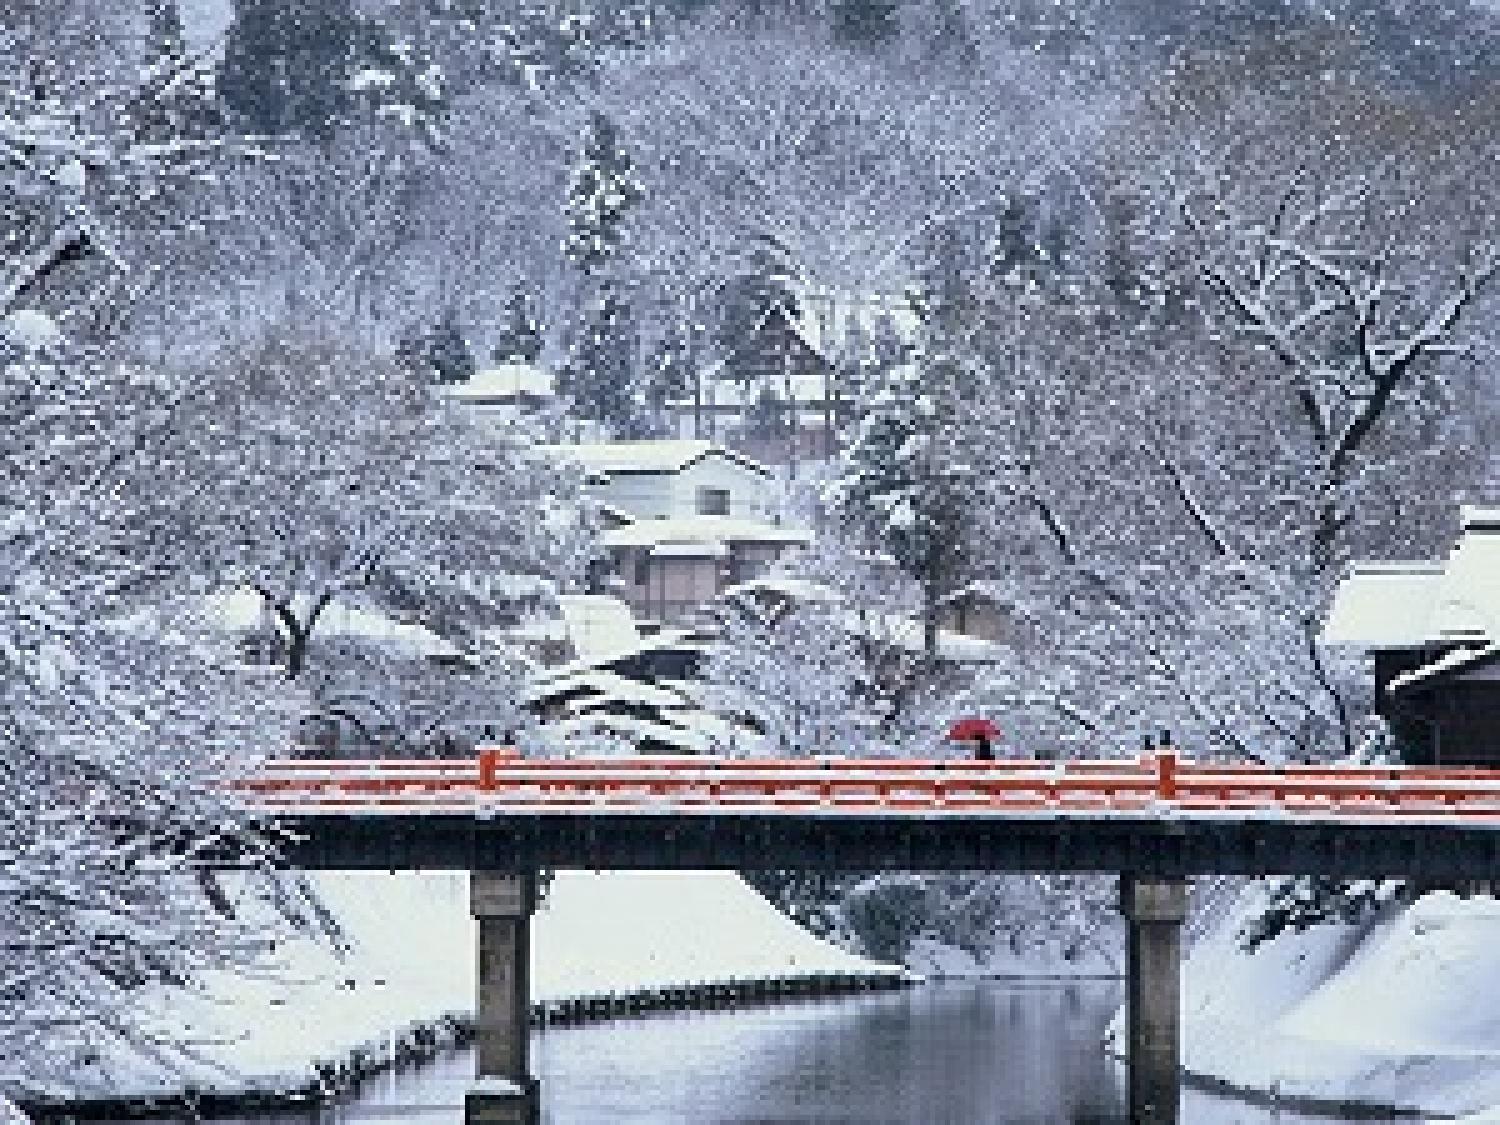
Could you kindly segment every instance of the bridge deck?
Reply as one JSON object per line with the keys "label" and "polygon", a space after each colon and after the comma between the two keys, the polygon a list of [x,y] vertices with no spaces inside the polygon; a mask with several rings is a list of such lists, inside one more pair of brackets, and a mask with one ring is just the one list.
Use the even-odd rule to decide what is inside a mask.
{"label": "bridge deck", "polygon": [[273,762],[235,784],[254,808],[279,818],[301,838],[287,850],[290,861],[314,867],[844,868],[1124,869],[1147,875],[1318,873],[1347,877],[1492,878],[1500,873],[1500,772],[1396,767],[1266,767],[1220,763],[1185,763],[1168,754],[1142,761],[1038,762],[925,762],[833,759],[757,761],[673,757],[532,761],[488,751],[472,761]]}

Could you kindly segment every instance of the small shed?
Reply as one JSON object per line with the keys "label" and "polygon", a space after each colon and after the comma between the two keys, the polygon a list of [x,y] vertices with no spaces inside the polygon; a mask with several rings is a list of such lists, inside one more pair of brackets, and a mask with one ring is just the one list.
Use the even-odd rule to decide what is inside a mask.
{"label": "small shed", "polygon": [[1403,759],[1407,763],[1500,767],[1500,508],[1462,507],[1461,536],[1445,561],[1357,563],[1338,589],[1321,634],[1324,643],[1360,647],[1373,657],[1377,713],[1389,720]]}

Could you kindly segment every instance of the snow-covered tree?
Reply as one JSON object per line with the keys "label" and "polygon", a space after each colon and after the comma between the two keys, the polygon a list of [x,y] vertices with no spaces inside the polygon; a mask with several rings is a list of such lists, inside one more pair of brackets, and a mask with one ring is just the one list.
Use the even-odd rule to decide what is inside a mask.
{"label": "snow-covered tree", "polygon": [[473,377],[476,369],[476,362],[457,319],[457,311],[450,305],[444,312],[427,340],[428,363],[438,382],[450,384],[466,382]]}
{"label": "snow-covered tree", "polygon": [[1305,525],[1312,564],[1321,573],[1331,573],[1343,559],[1366,491],[1389,465],[1418,452],[1406,437],[1447,407],[1446,359],[1463,349],[1464,334],[1500,273],[1500,252],[1491,235],[1434,254],[1426,240],[1442,235],[1403,218],[1402,209],[1371,177],[1358,176],[1318,185],[1293,174],[1269,213],[1246,213],[1244,203],[1217,192],[1184,192],[1180,209],[1200,244],[1199,272],[1230,329],[1275,361],[1274,374],[1292,408],[1288,421],[1307,468]]}
{"label": "snow-covered tree", "polygon": [[429,619],[458,604],[466,611],[445,616],[478,634],[503,608],[507,575],[529,576],[560,589],[578,583],[592,548],[592,526],[579,506],[577,474],[530,451],[525,433],[495,434],[439,400],[438,391],[410,379],[398,367],[333,344],[285,333],[250,350],[221,357],[222,376],[194,401],[185,440],[158,453],[161,481],[202,482],[193,501],[178,508],[183,526],[195,528],[217,588],[246,587],[259,594],[285,640],[285,670],[290,679],[302,675],[319,617],[336,599],[366,600]]}
{"label": "snow-covered tree", "polygon": [[596,295],[586,303],[572,346],[558,373],[558,393],[569,397],[575,416],[606,424],[619,437],[632,437],[644,424],[635,388],[634,329],[631,307],[607,279],[599,284]]}
{"label": "snow-covered tree", "polygon": [[[157,71],[132,86],[132,61],[79,58],[53,81],[35,81],[42,60],[61,58],[38,22],[0,32],[0,230],[6,253],[0,272],[0,586],[0,850],[7,856],[0,882],[0,927],[7,949],[0,966],[0,1084],[13,1094],[88,1077],[104,1043],[122,1042],[151,1055],[163,1046],[161,1031],[137,1026],[136,989],[180,985],[202,969],[245,966],[266,957],[277,934],[220,910],[206,890],[205,858],[214,851],[263,867],[275,843],[232,799],[222,783],[257,755],[282,745],[291,701],[283,690],[245,677],[210,640],[184,630],[153,631],[142,614],[163,590],[199,575],[184,554],[169,562],[163,545],[182,530],[162,519],[151,452],[196,387],[118,362],[108,351],[105,328],[129,301],[129,247],[116,223],[146,197],[166,206],[179,176],[190,180],[214,145],[169,138],[147,145],[118,127],[120,104],[160,96]],[[82,18],[75,5],[59,3],[53,14]]]}
{"label": "snow-covered tree", "polygon": [[534,363],[540,355],[544,344],[543,330],[534,313],[532,299],[525,286],[519,283],[512,288],[505,305],[498,336],[492,351],[492,358],[499,362]]}
{"label": "snow-covered tree", "polygon": [[635,173],[632,160],[620,145],[615,124],[603,112],[594,111],[590,116],[584,133],[580,156],[569,181],[564,209],[568,231],[564,246],[566,259],[586,274],[594,273],[618,259],[628,240],[626,221],[632,211],[644,199],[644,190]]}
{"label": "snow-covered tree", "polygon": [[958,425],[962,372],[948,359],[894,368],[865,406],[864,415],[841,459],[836,480],[829,486],[829,508],[865,533],[873,546],[892,555],[921,588],[924,647],[929,656],[935,653],[940,598],[954,591],[968,574],[975,497],[973,451],[963,449]]}
{"label": "snow-covered tree", "polygon": [[841,610],[809,604],[772,617],[727,611],[722,636],[714,645],[701,677],[712,688],[706,702],[723,716],[747,722],[766,736],[778,755],[789,757],[852,753],[865,743],[879,718],[865,711],[864,668]]}

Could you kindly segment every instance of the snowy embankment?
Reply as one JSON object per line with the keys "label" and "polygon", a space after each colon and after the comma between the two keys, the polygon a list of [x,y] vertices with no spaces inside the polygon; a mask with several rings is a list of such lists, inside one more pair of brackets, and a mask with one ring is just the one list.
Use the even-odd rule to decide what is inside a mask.
{"label": "snowy embankment", "polygon": [[[1432,893],[1407,906],[1390,906],[1364,925],[1322,925],[1302,933],[1284,933],[1248,954],[1239,947],[1238,929],[1265,904],[1265,884],[1253,884],[1193,950],[1185,965],[1183,1009],[1183,1065],[1192,1073],[1240,1088],[1292,1098],[1410,1108],[1432,1116],[1455,1117],[1500,1107],[1500,903],[1489,897],[1462,899],[1445,892]],[[1479,1120],[1500,1121],[1500,1114],[1488,1114]]]}
{"label": "snowy embankment", "polygon": [[909,968],[925,977],[1050,980],[1112,979],[1123,976],[1123,951],[1115,949],[1107,941],[1087,946],[1070,957],[1064,953],[1066,943],[1059,937],[1034,941],[1018,951],[1002,946],[977,957],[968,951],[926,938],[920,938],[913,942],[905,960]]}
{"label": "snowy embankment", "polygon": [[[467,873],[336,873],[310,877],[354,948],[343,960],[312,941],[294,941],[279,952],[280,969],[268,980],[213,973],[195,994],[176,994],[157,1002],[151,1013],[164,1032],[181,1029],[201,1043],[192,1056],[167,1051],[155,1060],[121,1045],[78,1076],[74,1098],[166,1096],[191,1088],[203,1093],[294,1091],[315,1085],[320,1063],[345,1061],[355,1053],[385,1059],[412,1029],[471,1014],[475,990],[476,934],[468,907]],[[902,974],[903,969],[859,958],[812,936],[783,916],[732,872],[560,872],[532,924],[532,994],[535,1001],[723,981],[835,974]]]}

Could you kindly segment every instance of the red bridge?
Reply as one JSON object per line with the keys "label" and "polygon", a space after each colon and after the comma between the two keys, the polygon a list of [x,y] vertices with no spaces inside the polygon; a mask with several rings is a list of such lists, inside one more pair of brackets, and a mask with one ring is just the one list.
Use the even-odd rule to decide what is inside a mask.
{"label": "red bridge", "polygon": [[822,758],[808,759],[734,759],[682,756],[533,760],[502,749],[488,749],[469,760],[274,760],[234,785],[269,811],[300,816],[424,812],[498,812],[504,810],[574,814],[596,811],[761,812],[917,811],[933,816],[1015,812],[1156,813],[1181,817],[1276,814],[1322,820],[1500,820],[1500,771],[1465,768],[1294,765],[1274,768],[1255,764],[1189,761],[1167,752],[1133,760],[985,761]]}
{"label": "red bridge", "polygon": [[290,835],[285,859],[308,868],[467,868],[479,937],[477,1085],[467,1101],[469,1125],[535,1123],[540,1095],[527,1062],[529,928],[537,868],[725,868],[1082,870],[1119,872],[1121,911],[1126,917],[1130,1120],[1138,1125],[1177,1122],[1179,1062],[1179,944],[1192,875],[1316,874],[1344,878],[1406,878],[1460,884],[1500,877],[1500,771],[1338,765],[1281,767],[1182,760],[1168,751],[1137,760],[1069,761],[748,760],[695,757],[528,760],[491,748],[472,761],[273,761],[233,783],[251,807],[276,818]]}

